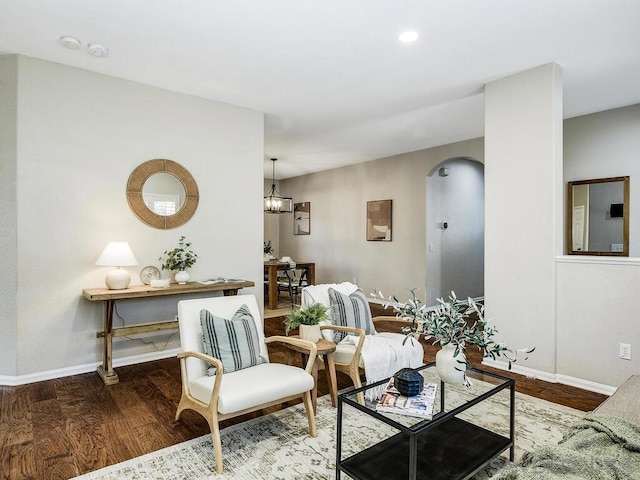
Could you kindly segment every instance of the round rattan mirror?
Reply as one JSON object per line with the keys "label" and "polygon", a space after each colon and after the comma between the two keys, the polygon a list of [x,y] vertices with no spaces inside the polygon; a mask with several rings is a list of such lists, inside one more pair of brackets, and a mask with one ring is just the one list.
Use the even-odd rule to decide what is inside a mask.
{"label": "round rattan mirror", "polygon": [[126,194],[129,205],[133,213],[145,224],[158,229],[171,229],[185,224],[195,213],[199,199],[198,189],[195,180],[188,170],[178,163],[167,159],[152,159],[138,166],[131,174],[128,180]]}

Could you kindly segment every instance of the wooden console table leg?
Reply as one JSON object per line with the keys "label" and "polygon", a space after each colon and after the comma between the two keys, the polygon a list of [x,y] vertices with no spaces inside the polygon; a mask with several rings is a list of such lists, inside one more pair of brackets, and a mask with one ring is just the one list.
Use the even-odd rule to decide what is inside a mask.
{"label": "wooden console table leg", "polygon": [[118,384],[119,380],[118,375],[113,371],[112,360],[113,327],[113,313],[115,304],[115,300],[104,300],[104,328],[103,361],[102,365],[98,367],[97,372],[103,380],[106,385]]}

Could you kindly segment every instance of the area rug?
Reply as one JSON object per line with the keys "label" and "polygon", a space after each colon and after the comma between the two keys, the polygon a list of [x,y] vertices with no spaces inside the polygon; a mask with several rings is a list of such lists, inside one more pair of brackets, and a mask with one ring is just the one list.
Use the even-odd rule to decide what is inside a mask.
{"label": "area rug", "polygon": [[[316,420],[318,433],[316,438],[310,437],[303,405],[298,405],[258,418],[225,428],[221,431],[224,467],[224,474],[216,474],[212,443],[209,434],[201,437],[77,477],[83,480],[97,479],[176,480],[224,479],[243,480],[306,480],[335,478],[336,426],[337,409],[332,407],[328,396],[319,397]],[[557,443],[570,425],[584,416],[584,412],[516,393],[516,460],[525,452],[538,445]],[[343,418],[343,457],[355,453],[398,432],[345,404]],[[508,391],[489,401],[481,402],[465,415],[475,422],[500,433],[508,435]],[[482,471],[475,475],[474,480],[486,480],[510,464],[506,456],[495,459]],[[343,474],[341,478],[350,478]]]}

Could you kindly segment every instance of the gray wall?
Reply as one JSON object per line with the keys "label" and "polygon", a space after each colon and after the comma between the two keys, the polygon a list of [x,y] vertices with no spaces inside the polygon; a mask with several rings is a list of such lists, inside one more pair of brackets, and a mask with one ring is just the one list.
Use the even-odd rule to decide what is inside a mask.
{"label": "gray wall", "polygon": [[0,311],[0,374],[16,375],[17,326],[15,320],[17,313],[17,245],[16,230],[17,226],[16,185],[17,153],[17,91],[18,87],[17,56],[0,56],[0,226],[0,272],[0,297],[2,305]]}
{"label": "gray wall", "polygon": [[[453,289],[460,298],[484,296],[484,166],[480,163],[470,159],[450,159],[435,167],[428,177],[426,190],[427,196],[427,229],[426,233],[427,247],[427,263],[426,302],[430,305],[434,305],[438,297],[447,297]],[[448,176],[439,175],[440,168],[447,168]],[[448,222],[445,230],[442,225],[444,221]]]}
{"label": "gray wall", "polygon": [[638,159],[640,148],[640,104],[574,118],[565,121],[565,146],[564,173],[565,190],[567,182],[609,177],[630,176],[630,197],[629,254],[633,257],[640,257],[640,163]]}
{"label": "gray wall", "polygon": [[[387,296],[394,293],[400,298],[408,296],[411,289],[419,287],[418,296],[425,298],[427,271],[426,243],[427,177],[438,164],[453,158],[472,158],[482,161],[484,144],[481,138],[467,141],[289,179],[281,181],[281,191],[294,197],[294,202],[311,202],[311,235],[293,235],[293,220],[291,215],[280,216],[280,255],[288,255],[297,260],[315,262],[317,283],[348,281],[356,282],[367,294],[379,289]],[[392,242],[366,241],[366,201],[393,199]]]}

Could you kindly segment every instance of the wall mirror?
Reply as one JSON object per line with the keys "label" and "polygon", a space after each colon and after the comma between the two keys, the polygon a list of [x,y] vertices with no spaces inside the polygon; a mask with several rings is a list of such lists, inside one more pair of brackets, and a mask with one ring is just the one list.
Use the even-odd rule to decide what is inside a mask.
{"label": "wall mirror", "polygon": [[196,210],[199,199],[197,184],[189,171],[175,161],[164,159],[154,159],[143,163],[132,172],[128,180],[126,194],[129,205],[134,214],[144,223],[152,227],[162,229],[171,229],[183,225],[192,217]]}
{"label": "wall mirror", "polygon": [[629,256],[629,176],[568,182],[568,224],[567,249],[569,254],[621,256]]}

